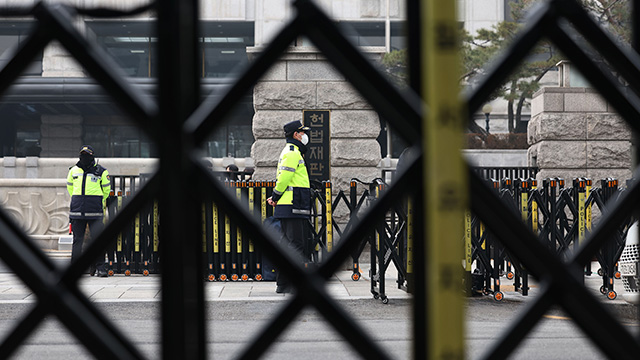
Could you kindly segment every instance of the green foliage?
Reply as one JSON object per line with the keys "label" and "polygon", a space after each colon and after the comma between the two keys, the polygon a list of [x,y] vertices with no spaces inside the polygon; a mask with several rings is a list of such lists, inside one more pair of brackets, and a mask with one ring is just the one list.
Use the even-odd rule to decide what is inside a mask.
{"label": "green foliage", "polygon": [[394,50],[383,55],[382,64],[386,73],[391,81],[398,86],[402,88],[407,86],[407,78],[408,58],[406,49],[400,50]]}
{"label": "green foliage", "polygon": [[619,42],[623,44],[629,44],[631,39],[631,17],[630,1],[612,0],[581,0],[584,7],[593,14],[596,20]]}
{"label": "green foliage", "polygon": [[[473,36],[463,33],[462,57],[464,72],[463,81],[473,83],[477,75],[482,75],[485,71],[485,66],[502,51],[508,48],[524,25],[524,18],[529,7],[534,4],[536,0],[515,0],[510,3],[512,21],[504,21],[497,24],[488,29],[481,29]],[[508,76],[507,81],[490,96],[489,100],[501,97],[507,101],[508,109],[508,127],[510,133],[516,131],[521,117],[522,109],[535,91],[539,90],[539,82],[542,78],[560,59],[552,46],[543,40],[532,49],[529,59]]]}

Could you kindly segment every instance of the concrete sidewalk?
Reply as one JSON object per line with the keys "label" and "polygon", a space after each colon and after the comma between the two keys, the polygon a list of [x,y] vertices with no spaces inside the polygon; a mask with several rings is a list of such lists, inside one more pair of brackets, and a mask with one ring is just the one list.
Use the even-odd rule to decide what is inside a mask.
{"label": "concrete sidewalk", "polygon": [[[128,302],[161,301],[160,275],[153,275],[146,276],[135,274],[128,276],[117,274],[107,278],[101,278],[84,275],[80,281],[80,287],[89,299],[96,302]],[[216,282],[204,281],[206,301],[244,301],[283,300],[292,295],[275,293],[275,282],[260,281]],[[327,290],[334,299],[372,299],[371,287],[368,264],[361,264],[362,276],[359,281],[352,281],[352,270],[342,270],[333,275],[327,283]],[[623,300],[624,287],[621,280],[615,280],[614,287],[619,296],[614,300],[610,300],[600,293],[603,279],[595,274],[599,266],[593,264],[594,274],[585,278],[585,285],[591,293],[608,306],[613,306],[616,312],[629,312],[625,317],[633,317],[637,312],[637,308]],[[0,303],[36,302],[36,298],[32,291],[13,273],[0,273]],[[529,284],[529,295],[525,296],[514,290],[513,281],[501,277],[501,290],[504,294],[504,301],[530,301],[539,294],[540,288],[536,281],[530,277]],[[397,274],[394,267],[390,266],[386,273],[386,296],[391,300],[412,298],[411,294],[397,288],[396,282]],[[69,259],[62,259],[59,265],[65,266]]]}
{"label": "concrete sidewalk", "polygon": [[[97,302],[120,302],[161,301],[161,292],[160,275],[153,274],[148,276],[136,274],[129,276],[117,274],[107,278],[92,277],[87,275],[83,276],[80,281],[80,287],[83,293],[91,300]],[[255,301],[284,299],[292,295],[275,293],[275,282],[260,281],[214,282],[204,281],[206,301]],[[351,279],[352,271],[338,271],[327,283],[327,291],[335,299],[368,299],[373,298],[370,290],[371,284],[365,275],[358,282]],[[36,302],[36,298],[32,291],[13,273],[0,273],[0,303]],[[386,287],[386,295],[391,299],[411,298],[411,295],[402,290],[398,289],[393,278],[389,278]]]}

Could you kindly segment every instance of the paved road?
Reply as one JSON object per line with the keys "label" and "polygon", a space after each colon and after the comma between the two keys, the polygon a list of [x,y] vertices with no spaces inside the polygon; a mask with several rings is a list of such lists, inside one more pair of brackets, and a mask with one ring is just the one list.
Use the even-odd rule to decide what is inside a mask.
{"label": "paved road", "polygon": [[[273,283],[262,282],[212,283],[205,282],[205,291],[207,302],[207,346],[211,359],[234,359],[241,348],[253,340],[259,330],[284,303],[290,295],[275,294]],[[149,359],[160,358],[159,311],[161,293],[158,276],[145,277],[138,275],[127,277],[119,275],[105,279],[85,276],[80,281],[81,289]],[[371,298],[367,276],[357,282],[350,281],[350,271],[340,271],[327,284],[328,291],[380,345],[392,359],[411,359],[411,296],[393,287],[393,279],[388,277],[387,293],[391,302],[387,305]],[[301,358],[305,360],[326,359],[353,359],[359,357],[315,309],[306,309],[268,351],[265,359],[280,359]],[[518,359],[603,359],[603,355],[563,313],[554,310],[545,317],[511,358]],[[490,344],[506,329],[512,319],[530,300],[535,298],[538,289],[533,283],[529,298],[510,290],[508,285],[503,286],[506,299],[498,304],[489,297],[475,297],[468,300],[466,319],[467,323],[466,341],[467,359],[479,358]],[[49,316],[14,357],[18,359],[85,359],[91,356],[62,325],[55,317]],[[12,274],[0,272],[0,339],[4,337],[30,309],[36,300],[35,295]],[[587,278],[586,283],[594,295],[598,294],[599,279]],[[629,330],[638,332],[638,322],[626,317],[621,320]],[[599,295],[610,308],[630,307],[623,300],[607,301]]]}
{"label": "paved road", "polygon": [[[208,303],[206,314],[208,333],[207,346],[212,359],[232,359],[237,356],[240,349],[252,340],[260,329],[285,302],[276,300],[255,302],[237,301],[217,301]],[[354,359],[359,357],[350,347],[322,317],[318,312],[308,308],[294,322],[292,327],[287,330],[269,350],[265,359]],[[377,301],[363,300],[340,300],[340,304],[378,343],[394,359],[410,359],[410,299],[395,300],[386,306]],[[511,358],[516,359],[599,359],[605,358],[573,324],[571,320],[558,311],[552,311],[545,318]],[[148,358],[160,358],[159,325],[159,302],[101,302],[97,304],[131,341],[135,343]],[[509,321],[526,303],[517,301],[507,301],[498,304],[487,298],[475,298],[470,300],[467,311],[467,358],[478,358],[507,325]],[[50,359],[91,358],[88,354],[56,319],[49,317],[36,333],[14,357],[18,359]],[[27,303],[2,303],[0,307],[0,333],[2,337],[31,306]],[[628,328],[636,332],[639,325],[624,321]]]}

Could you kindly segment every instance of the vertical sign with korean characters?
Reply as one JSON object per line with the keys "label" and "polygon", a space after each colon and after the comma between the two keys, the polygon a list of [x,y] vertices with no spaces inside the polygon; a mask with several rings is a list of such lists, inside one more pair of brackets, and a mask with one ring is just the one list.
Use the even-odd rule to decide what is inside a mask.
{"label": "vertical sign with korean characters", "polygon": [[310,179],[319,181],[330,180],[330,110],[303,110],[303,120],[305,125],[311,129],[308,132],[309,139],[308,148],[305,158]]}

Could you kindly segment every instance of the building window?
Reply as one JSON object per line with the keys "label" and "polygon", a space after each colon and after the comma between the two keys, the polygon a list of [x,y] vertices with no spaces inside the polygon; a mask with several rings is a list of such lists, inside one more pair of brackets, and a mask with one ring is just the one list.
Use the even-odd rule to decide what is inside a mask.
{"label": "building window", "polygon": [[148,158],[155,155],[152,149],[152,144],[142,131],[134,125],[124,122],[122,118],[114,117],[110,117],[107,119],[100,117],[89,117],[84,120],[83,130],[82,143],[91,144],[99,157],[142,158]]}
{"label": "building window", "polygon": [[[155,77],[157,72],[157,62],[156,49],[157,39],[154,33],[154,22],[146,21],[109,22],[99,21],[87,21],[87,27],[96,40],[113,58],[129,77]],[[200,50],[200,66],[202,78],[226,78],[231,76],[241,67],[247,63],[246,47],[254,45],[254,22],[203,21],[201,25]]]}
{"label": "building window", "polygon": [[[34,23],[29,21],[2,21],[0,24],[0,69],[4,67],[22,44],[33,30]],[[42,67],[43,53],[41,50],[30,66],[27,67],[23,74],[26,76],[42,76]]]}
{"label": "building window", "polygon": [[252,97],[246,96],[244,101],[238,104],[229,117],[229,120],[225,121],[207,140],[205,144],[205,150],[208,156],[215,158],[229,157],[242,158],[250,157],[251,149],[254,139],[252,129],[253,108]]}
{"label": "building window", "polygon": [[207,78],[221,78],[236,77],[238,74],[238,70],[247,64],[248,60],[246,52],[246,48],[254,45],[254,26],[253,22],[209,21],[201,22],[201,32],[202,36],[200,37],[202,61],[201,63],[202,77]]}
{"label": "building window", "polygon": [[[155,23],[150,21],[127,21],[123,22],[103,21],[87,21],[87,27],[90,33],[115,60],[129,77],[152,78],[157,75],[157,40],[154,33]],[[200,74],[202,78],[213,79],[232,78],[238,76],[238,71],[248,63],[246,48],[254,45],[254,22],[212,21],[202,21],[201,25],[200,50]],[[250,157],[250,148],[254,140],[251,128],[253,113],[252,96],[248,95],[233,114],[208,140],[205,146],[210,157]],[[147,141],[141,138],[142,134],[129,129],[128,125],[121,124],[97,125],[85,126],[85,138],[87,142],[101,144],[108,156],[123,157],[148,157],[152,154]]]}

